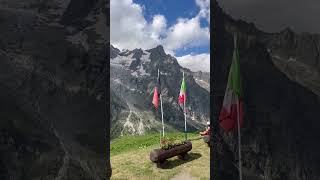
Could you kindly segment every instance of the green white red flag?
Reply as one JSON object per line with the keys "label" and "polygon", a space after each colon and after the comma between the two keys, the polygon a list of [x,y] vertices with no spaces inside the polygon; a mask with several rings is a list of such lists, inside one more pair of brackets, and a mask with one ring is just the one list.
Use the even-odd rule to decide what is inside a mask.
{"label": "green white red flag", "polygon": [[184,104],[186,100],[186,85],[185,80],[183,75],[183,79],[181,85],[179,96],[178,100],[179,104]]}
{"label": "green white red flag", "polygon": [[157,84],[154,89],[154,93],[152,103],[155,107],[157,109],[159,105],[159,98],[161,93],[160,84],[161,84],[160,81],[160,74],[158,70],[158,73]]}
{"label": "green white red flag", "polygon": [[159,97],[157,87],[154,88],[154,93],[152,103],[156,109],[158,108],[159,104]]}
{"label": "green white red flag", "polygon": [[[219,117],[219,123],[222,128],[226,131],[230,131],[236,129],[238,120],[239,117],[240,127],[242,127],[243,123],[243,115],[244,117],[243,108],[243,97],[241,79],[240,74],[240,70],[239,55],[236,43],[236,39],[235,38],[234,45],[234,49],[231,67],[229,73],[228,82],[225,94],[221,111]],[[238,109],[239,107],[239,111],[238,113]]]}

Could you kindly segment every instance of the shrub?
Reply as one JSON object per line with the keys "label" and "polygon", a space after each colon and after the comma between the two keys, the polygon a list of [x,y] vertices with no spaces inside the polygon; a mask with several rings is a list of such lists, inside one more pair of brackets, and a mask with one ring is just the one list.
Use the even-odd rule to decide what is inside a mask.
{"label": "shrub", "polygon": [[177,146],[185,144],[185,141],[174,139],[176,138],[170,137],[165,137],[161,139],[160,144],[161,149],[166,150],[172,149],[173,148]]}

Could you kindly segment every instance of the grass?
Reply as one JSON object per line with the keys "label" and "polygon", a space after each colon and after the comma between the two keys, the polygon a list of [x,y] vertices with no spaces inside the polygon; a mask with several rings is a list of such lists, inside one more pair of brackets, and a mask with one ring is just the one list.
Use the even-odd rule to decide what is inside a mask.
{"label": "grass", "polygon": [[[112,141],[110,150],[112,171],[112,175],[111,179],[116,180],[125,179],[140,180],[157,179],[169,179],[181,174],[187,174],[198,179],[209,179],[210,169],[210,148],[204,143],[202,139],[194,140],[191,142],[193,147],[186,160],[181,160],[176,157],[168,159],[165,163],[165,168],[158,168],[155,163],[151,162],[149,158],[149,154],[153,148],[160,148],[160,134],[148,134],[150,135],[136,136],[126,136],[118,138]],[[184,140],[184,133],[168,133],[167,137]],[[188,133],[188,139],[192,139],[199,137],[198,133]]]}
{"label": "grass", "polygon": [[[118,138],[111,141],[110,154],[111,156],[123,153],[128,151],[140,149],[144,149],[153,146],[151,147],[159,146],[160,144],[160,133],[158,134],[154,133],[154,134],[143,135],[127,136],[123,136]],[[177,132],[179,133],[175,133],[171,132],[173,133],[168,133],[165,135],[169,138],[180,140],[184,140],[185,136],[185,134],[183,133]],[[188,139],[191,138],[198,137],[198,133],[188,133]]]}

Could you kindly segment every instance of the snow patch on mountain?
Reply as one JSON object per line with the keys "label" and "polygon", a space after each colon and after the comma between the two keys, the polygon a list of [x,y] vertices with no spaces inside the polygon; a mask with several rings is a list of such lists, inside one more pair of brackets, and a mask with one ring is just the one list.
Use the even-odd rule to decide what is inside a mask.
{"label": "snow patch on mountain", "polygon": [[143,54],[141,58],[141,62],[146,63],[147,62],[151,62],[150,56],[150,52],[144,51],[143,50]]}
{"label": "snow patch on mountain", "polygon": [[110,63],[115,64],[121,65],[127,67],[129,67],[134,59],[132,58],[133,54],[128,55],[130,56],[122,56],[118,55],[118,56],[110,60]]}

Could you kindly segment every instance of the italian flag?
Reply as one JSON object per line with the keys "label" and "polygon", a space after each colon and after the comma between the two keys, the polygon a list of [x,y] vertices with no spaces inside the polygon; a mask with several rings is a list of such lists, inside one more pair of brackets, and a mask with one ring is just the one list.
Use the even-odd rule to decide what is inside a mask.
{"label": "italian flag", "polygon": [[186,100],[186,86],[184,78],[184,73],[183,75],[183,79],[181,85],[179,96],[178,100],[179,104],[184,104]]}
{"label": "italian flag", "polygon": [[160,73],[158,69],[158,74],[157,83],[154,89],[154,93],[152,103],[156,109],[158,108],[159,104],[159,97],[161,93],[161,89],[160,88],[161,84],[160,79]]}
{"label": "italian flag", "polygon": [[[227,132],[233,130],[237,128],[238,119],[239,117],[240,127],[242,127],[243,123],[243,98],[242,87],[241,83],[240,70],[239,55],[236,43],[236,38],[234,41],[234,50],[233,55],[232,62],[229,74],[227,87],[225,93],[223,104],[219,117],[219,123],[222,128]],[[239,113],[238,111],[239,108]]]}
{"label": "italian flag", "polygon": [[159,104],[159,96],[158,91],[156,86],[154,89],[154,93],[152,103],[156,109],[158,108]]}

